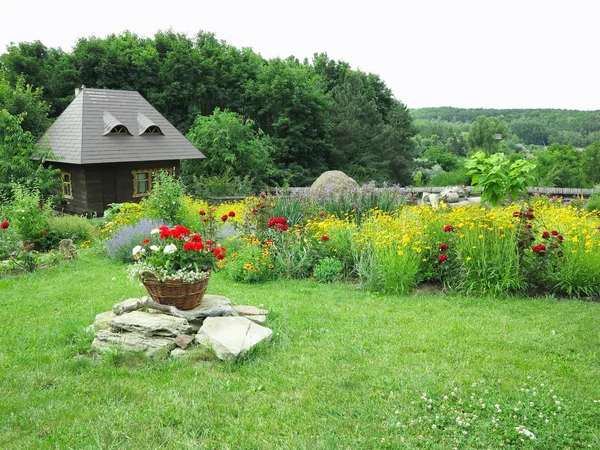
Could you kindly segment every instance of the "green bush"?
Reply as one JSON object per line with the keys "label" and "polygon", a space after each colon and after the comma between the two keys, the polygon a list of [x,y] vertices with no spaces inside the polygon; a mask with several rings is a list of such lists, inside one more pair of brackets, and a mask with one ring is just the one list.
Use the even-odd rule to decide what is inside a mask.
{"label": "green bush", "polygon": [[596,210],[596,211],[600,211],[600,192],[595,192],[597,193],[592,194],[586,203],[585,206],[586,211],[590,212]]}
{"label": "green bush", "polygon": [[328,257],[323,259],[316,264],[314,268],[313,273],[315,280],[325,283],[333,282],[341,280],[342,276],[343,266],[341,262],[337,259]]}
{"label": "green bush", "polygon": [[62,215],[48,217],[48,231],[56,234],[59,239],[70,239],[76,242],[81,242],[89,239],[90,235],[95,229],[90,220],[78,216]]}
{"label": "green bush", "polygon": [[154,174],[153,182],[152,184],[153,188],[151,194],[143,202],[143,207],[147,209],[149,218],[165,221],[172,224],[179,224],[185,212],[184,198],[185,194],[182,184],[172,176],[165,172],[161,171]]}

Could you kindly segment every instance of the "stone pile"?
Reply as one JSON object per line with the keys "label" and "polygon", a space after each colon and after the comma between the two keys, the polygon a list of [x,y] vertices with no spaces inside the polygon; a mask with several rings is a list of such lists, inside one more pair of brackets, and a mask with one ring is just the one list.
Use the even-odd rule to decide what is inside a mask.
{"label": "stone pile", "polygon": [[241,305],[233,306],[227,297],[216,295],[205,295],[200,305],[194,309],[183,311],[171,306],[157,304],[148,297],[129,299],[115,305],[112,310],[97,315],[92,328],[97,332],[91,348],[101,353],[115,347],[124,351],[142,351],[149,356],[168,353],[174,357],[185,356],[190,348],[196,346],[211,351],[220,359],[233,362],[261,343],[270,341],[273,331],[261,325],[267,320],[268,311],[251,306]]}

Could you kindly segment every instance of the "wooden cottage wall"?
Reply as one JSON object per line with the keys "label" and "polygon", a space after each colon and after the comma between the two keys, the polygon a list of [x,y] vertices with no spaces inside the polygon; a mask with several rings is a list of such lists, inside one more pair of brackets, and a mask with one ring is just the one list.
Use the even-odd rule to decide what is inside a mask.
{"label": "wooden cottage wall", "polygon": [[62,172],[66,172],[71,174],[72,199],[65,199],[63,203],[58,207],[65,212],[77,214],[88,210],[87,199],[87,187],[84,166],[55,162],[49,163],[52,167],[60,169]]}

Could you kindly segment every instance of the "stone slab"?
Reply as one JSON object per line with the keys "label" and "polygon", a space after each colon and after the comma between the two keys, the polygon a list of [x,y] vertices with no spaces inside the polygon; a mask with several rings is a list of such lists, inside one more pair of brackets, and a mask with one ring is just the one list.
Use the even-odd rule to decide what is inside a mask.
{"label": "stone slab", "polygon": [[257,324],[243,317],[207,317],[196,336],[196,342],[203,347],[214,351],[218,358],[226,361],[233,362],[263,341],[268,342],[272,337],[272,330]]}
{"label": "stone slab", "polygon": [[118,348],[124,351],[142,351],[148,356],[153,356],[161,352],[167,352],[173,349],[176,345],[174,339],[165,337],[151,337],[138,333],[131,332],[129,333],[118,333],[108,330],[102,330],[97,333],[92,345],[92,349],[102,353],[112,348]]}
{"label": "stone slab", "polygon": [[184,319],[164,314],[159,315],[140,311],[134,311],[111,318],[109,324],[113,331],[123,331],[136,332],[148,336],[158,336],[175,337],[181,334],[187,334],[190,330],[189,323]]}
{"label": "stone slab", "polygon": [[93,325],[93,329],[98,331],[110,328],[109,321],[116,315],[111,311],[107,311],[96,315]]}
{"label": "stone slab", "polygon": [[249,315],[244,317],[258,324],[263,324],[266,320],[267,316],[265,315]]}
{"label": "stone slab", "polygon": [[237,305],[233,307],[238,314],[242,316],[257,315],[266,315],[270,312],[267,310],[258,308],[254,306],[246,305]]}

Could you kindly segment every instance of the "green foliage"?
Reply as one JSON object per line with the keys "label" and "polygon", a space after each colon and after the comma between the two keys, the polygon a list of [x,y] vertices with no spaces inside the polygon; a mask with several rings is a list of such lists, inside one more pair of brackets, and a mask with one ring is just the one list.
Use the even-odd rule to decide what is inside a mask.
{"label": "green foliage", "polygon": [[472,175],[472,184],[475,191],[482,191],[482,201],[486,201],[495,206],[503,202],[508,195],[515,199],[521,194],[526,193],[527,187],[533,180],[532,170],[536,167],[531,163],[522,159],[517,160],[511,164],[506,158],[503,153],[498,153],[487,156],[482,152],[477,152],[465,162],[465,166],[468,170],[467,175]]}
{"label": "green foliage", "polygon": [[77,243],[90,239],[90,235],[94,232],[95,228],[90,221],[91,220],[79,216],[65,215],[51,215],[47,218],[48,224],[48,232],[53,232],[61,239],[70,239]]}
{"label": "green foliage", "polygon": [[[198,198],[202,198],[236,196],[247,196],[251,194],[254,183],[247,174],[243,178],[232,175],[229,171],[221,175],[205,176],[193,174],[191,178],[191,183],[189,175],[181,179],[185,186],[187,191],[192,195]],[[183,160],[182,164],[187,172],[188,168]]]}
{"label": "green foliage", "polygon": [[274,269],[274,258],[268,249],[269,247],[259,243],[249,243],[251,244],[242,246],[239,250],[231,252],[231,259],[228,263],[225,270],[226,275],[235,281],[251,283],[262,282],[274,279],[277,273]]}
{"label": "green foliage", "polygon": [[433,175],[430,179],[428,183],[429,186],[447,186],[466,185],[470,185],[471,181],[471,176],[467,174],[466,168],[460,167],[453,171],[449,172],[443,172]]}
{"label": "green foliage", "polygon": [[509,133],[507,125],[501,118],[480,116],[471,126],[468,136],[468,142],[472,151],[482,150],[489,155],[497,152],[499,148],[499,139],[506,139]]}
{"label": "green foliage", "polygon": [[10,114],[17,117],[22,117],[22,121],[20,124],[23,130],[31,133],[34,138],[39,138],[47,129],[51,123],[48,117],[49,106],[42,100],[42,92],[41,88],[35,89],[30,85],[26,85],[23,78],[18,78],[13,88],[0,71],[0,110],[4,109]]}
{"label": "green foliage", "polygon": [[343,267],[342,263],[338,260],[334,258],[328,257],[318,261],[313,270],[313,275],[316,280],[323,283],[327,283],[334,282],[338,281],[342,279]]}
{"label": "green foliage", "polygon": [[44,166],[46,159],[53,156],[49,149],[40,148],[31,133],[22,129],[23,116],[13,116],[5,109],[0,109],[0,195],[10,198],[13,183],[17,182],[36,188],[41,196],[40,200],[52,198],[59,190],[59,170]]}
{"label": "green foliage", "polygon": [[173,224],[178,224],[184,213],[184,197],[185,193],[181,182],[166,172],[159,171],[153,174],[152,193],[143,201],[148,213],[148,217],[168,223]]}
{"label": "green foliage", "polygon": [[272,156],[276,151],[271,139],[260,130],[256,131],[252,120],[244,120],[239,114],[227,111],[221,111],[218,107],[211,116],[198,116],[187,135],[189,140],[206,156],[206,160],[186,160],[182,162],[182,178],[188,187],[195,182],[203,183],[202,177],[228,176],[237,177],[240,181],[247,177],[254,183],[253,188],[258,189],[272,183],[278,177],[273,163]]}
{"label": "green foliage", "polygon": [[585,210],[589,212],[596,211],[600,212],[600,192],[595,192],[595,193],[591,195],[587,201],[585,203]]}
{"label": "green foliage", "polygon": [[583,170],[586,180],[592,184],[600,184],[600,140],[594,142],[585,148],[582,155],[582,166]]}
{"label": "green foliage", "polygon": [[578,151],[572,146],[561,145],[556,143],[544,150],[540,150],[535,153],[536,161],[535,159],[536,167],[535,174],[537,185],[541,186],[556,187],[566,187],[577,188],[586,187],[587,184],[584,179],[582,164],[582,158]]}
{"label": "green foliage", "polygon": [[440,165],[445,172],[450,172],[458,168],[460,164],[459,159],[455,154],[448,152],[442,145],[430,146],[424,153],[423,157],[427,159]]}

